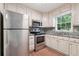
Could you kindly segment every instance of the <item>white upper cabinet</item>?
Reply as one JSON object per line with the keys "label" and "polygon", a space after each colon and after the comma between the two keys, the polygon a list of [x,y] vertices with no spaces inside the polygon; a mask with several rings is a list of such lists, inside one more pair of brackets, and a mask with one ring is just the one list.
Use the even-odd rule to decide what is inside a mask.
{"label": "white upper cabinet", "polygon": [[49,17],[48,22],[49,20],[49,26],[52,27],[53,27],[53,17],[50,13],[48,16]]}
{"label": "white upper cabinet", "polygon": [[32,10],[31,12],[31,16],[33,20],[36,20],[36,16],[37,16],[35,12],[35,11]]}
{"label": "white upper cabinet", "polygon": [[0,3],[0,11],[4,10],[3,9],[3,5],[4,4]]}
{"label": "white upper cabinet", "polygon": [[44,27],[55,27],[55,19],[56,21],[55,16],[53,16],[53,13],[44,13],[43,15],[42,22]]}
{"label": "white upper cabinet", "polygon": [[39,21],[41,21],[42,15],[41,13],[33,10],[32,9],[31,14],[32,20]]}
{"label": "white upper cabinet", "polygon": [[17,8],[16,9],[16,4],[12,3],[14,4],[10,3],[12,4],[9,3],[6,3],[5,5],[5,9],[8,10],[16,12]]}
{"label": "white upper cabinet", "polygon": [[5,5],[5,9],[8,10],[12,11],[23,14],[26,14],[26,7],[20,4],[14,4],[16,3],[11,4],[13,3],[9,4],[11,3],[6,3]]}
{"label": "white upper cabinet", "polygon": [[0,11],[4,16],[4,4],[2,3],[0,3]]}
{"label": "white upper cabinet", "polygon": [[29,21],[28,20],[29,23],[30,28],[32,25],[32,14],[31,9],[27,8],[27,13]]}
{"label": "white upper cabinet", "polygon": [[44,13],[46,14],[43,14],[42,22],[42,26],[47,27],[49,27],[48,15],[48,13]]}
{"label": "white upper cabinet", "polygon": [[[15,16],[20,18],[19,21],[21,19],[22,22],[23,20],[23,26],[27,28],[28,28],[28,16],[26,12],[26,7],[20,4],[14,4],[16,3],[11,4],[13,3],[9,4],[11,3],[6,3],[5,6],[5,10],[9,10],[10,11],[15,12],[15,15],[17,13],[22,15],[22,17],[23,15],[22,20],[18,15]],[[17,20],[17,17],[16,19],[12,18],[12,19]]]}
{"label": "white upper cabinet", "polygon": [[16,6],[16,10],[17,12],[22,14],[26,14],[26,7],[20,4],[17,4]]}
{"label": "white upper cabinet", "polygon": [[78,26],[79,24],[79,4],[72,4],[72,12],[73,20],[73,24],[74,26]]}
{"label": "white upper cabinet", "polygon": [[40,21],[41,23],[42,18],[42,14],[39,12],[32,10],[34,9],[27,8],[27,12],[29,21],[29,26],[31,27],[32,26],[32,22],[33,20],[36,21]]}
{"label": "white upper cabinet", "polygon": [[54,17],[53,13],[49,13],[49,26],[51,27],[55,27],[56,22],[55,15]]}

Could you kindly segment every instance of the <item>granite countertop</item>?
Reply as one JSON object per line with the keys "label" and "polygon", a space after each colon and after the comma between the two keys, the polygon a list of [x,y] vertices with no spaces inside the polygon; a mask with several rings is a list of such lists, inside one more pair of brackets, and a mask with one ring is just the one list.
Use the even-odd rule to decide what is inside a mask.
{"label": "granite countertop", "polygon": [[[74,38],[79,39],[79,32],[60,32],[54,31],[50,31],[46,33],[41,35],[36,35],[39,36],[44,36],[45,34],[58,36],[65,37]],[[35,34],[29,34],[29,36],[33,36]]]}
{"label": "granite countertop", "polygon": [[79,39],[79,33],[75,32],[48,32],[50,33],[46,33],[46,34],[58,36],[67,37],[71,38],[75,38]]}

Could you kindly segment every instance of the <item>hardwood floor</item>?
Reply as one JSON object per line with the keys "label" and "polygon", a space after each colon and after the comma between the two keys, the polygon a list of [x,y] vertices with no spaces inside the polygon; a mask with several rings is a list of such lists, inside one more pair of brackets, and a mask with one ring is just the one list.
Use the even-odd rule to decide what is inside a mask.
{"label": "hardwood floor", "polygon": [[40,50],[35,52],[36,51],[31,52],[31,54],[29,55],[34,56],[63,56],[65,55],[58,52],[47,47],[44,48]]}

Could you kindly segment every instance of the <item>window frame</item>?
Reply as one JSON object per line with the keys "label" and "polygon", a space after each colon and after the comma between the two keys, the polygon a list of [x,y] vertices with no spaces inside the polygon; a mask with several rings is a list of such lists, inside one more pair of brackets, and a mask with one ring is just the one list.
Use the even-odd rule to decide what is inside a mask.
{"label": "window frame", "polygon": [[[72,12],[70,11],[66,11],[62,13],[57,15],[55,18],[56,20],[56,31],[60,31],[61,33],[61,31],[66,32],[72,32],[72,26],[73,28],[72,21]],[[58,21],[57,17],[64,16],[62,15],[70,14],[71,12],[71,29],[69,30],[58,30]]]}

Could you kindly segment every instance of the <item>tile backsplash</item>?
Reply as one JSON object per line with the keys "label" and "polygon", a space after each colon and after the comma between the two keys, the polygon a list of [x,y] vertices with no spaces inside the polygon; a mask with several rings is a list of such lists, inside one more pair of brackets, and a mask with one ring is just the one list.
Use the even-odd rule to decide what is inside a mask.
{"label": "tile backsplash", "polygon": [[79,32],[79,26],[74,26],[73,29],[74,32]]}

